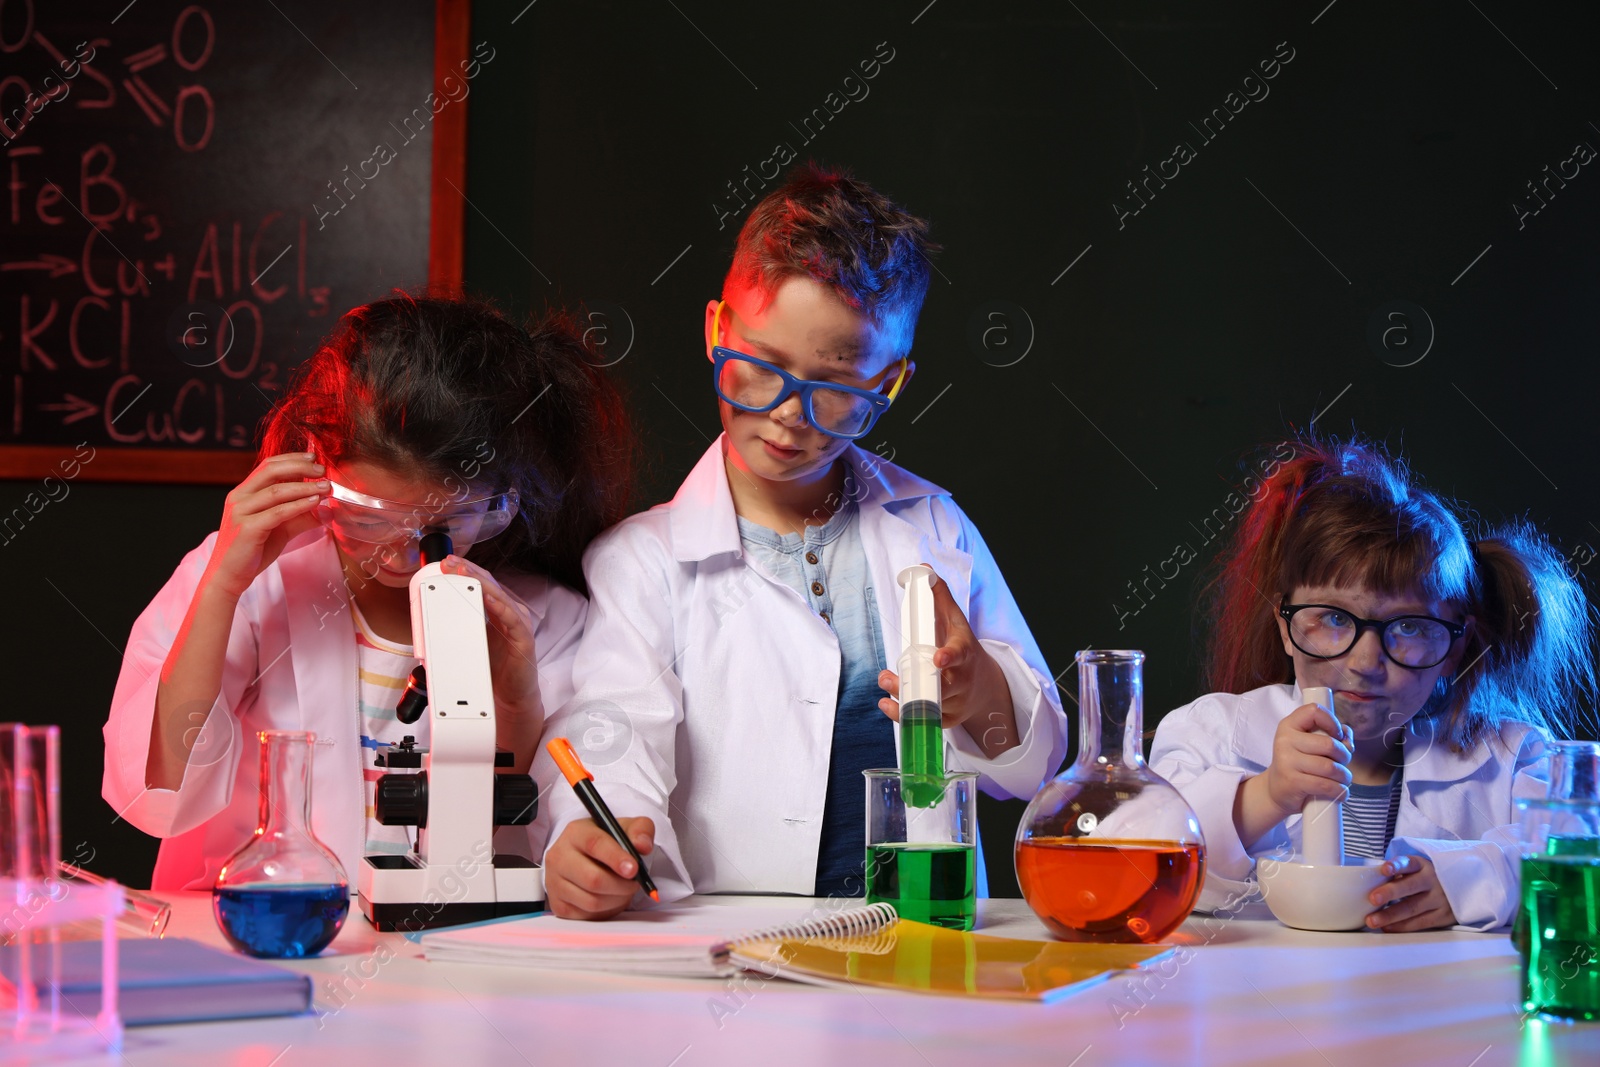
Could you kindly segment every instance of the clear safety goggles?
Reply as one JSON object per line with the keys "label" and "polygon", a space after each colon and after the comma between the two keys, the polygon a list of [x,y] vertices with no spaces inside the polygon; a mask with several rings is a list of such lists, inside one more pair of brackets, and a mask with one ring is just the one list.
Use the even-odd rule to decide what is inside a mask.
{"label": "clear safety goggles", "polygon": [[447,533],[457,548],[485,541],[504,531],[518,512],[519,498],[516,489],[441,506],[435,503],[413,504],[390,501],[362,494],[330,480],[330,493],[314,509],[317,520],[339,536],[361,542],[387,545],[404,540],[417,541],[425,534],[436,531]]}

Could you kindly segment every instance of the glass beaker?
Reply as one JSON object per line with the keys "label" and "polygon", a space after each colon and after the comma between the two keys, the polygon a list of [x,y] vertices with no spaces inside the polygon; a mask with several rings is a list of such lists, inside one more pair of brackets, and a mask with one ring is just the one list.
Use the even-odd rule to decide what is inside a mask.
{"label": "glass beaker", "polygon": [[1518,799],[1521,846],[1521,903],[1512,934],[1522,957],[1524,1010],[1562,1018],[1600,1020],[1600,781],[1600,743],[1584,741],[1551,742],[1549,789],[1544,799]]}
{"label": "glass beaker", "polygon": [[294,958],[315,955],[328,945],[341,928],[350,907],[347,875],[336,857],[314,835],[311,828],[311,762],[315,739],[314,733],[270,730],[258,733],[261,744],[260,809],[258,825],[250,842],[231,857],[222,868],[213,891],[214,915],[225,937],[239,950],[257,957]]}
{"label": "glass beaker", "polygon": [[1080,731],[1077,761],[1039,789],[1023,816],[1016,838],[1015,865],[1022,892],[1030,907],[1056,936],[1073,942],[1158,942],[1186,919],[1199,893],[1204,873],[1204,840],[1196,815],[1177,790],[1147,767],[1142,754],[1142,652],[1130,650],[1089,650],[1078,652]]}
{"label": "glass beaker", "polygon": [[[122,887],[113,882],[92,886],[73,886],[59,877],[60,831],[59,727],[0,723],[0,1032],[7,1036],[0,1044],[0,1063],[50,1061],[119,1048],[123,1030],[117,1002],[119,959],[114,917],[123,909]],[[98,1014],[90,1015],[72,1001],[73,982],[86,959],[67,959],[62,932],[78,925],[98,929],[101,1002]]]}
{"label": "glass beaker", "polygon": [[935,777],[905,774],[895,769],[864,770],[866,785],[866,901],[891,903],[901,918],[959,930],[972,930],[976,916],[976,773],[960,772]]}

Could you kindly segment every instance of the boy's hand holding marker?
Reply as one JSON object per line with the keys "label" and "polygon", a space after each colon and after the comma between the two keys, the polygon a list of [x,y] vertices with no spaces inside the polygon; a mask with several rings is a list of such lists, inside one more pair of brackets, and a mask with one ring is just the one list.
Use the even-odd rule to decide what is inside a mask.
{"label": "boy's hand holding marker", "polygon": [[[999,664],[982,645],[946,585],[936,574],[933,588],[936,631],[941,642],[932,659],[940,671],[941,719],[945,730],[962,725],[990,758],[1020,743],[1009,685]],[[899,723],[899,676],[886,669],[879,674],[879,686],[890,695],[879,700],[879,709]]]}
{"label": "boy's hand holding marker", "polygon": [[653,851],[654,823],[647,817],[616,820],[594,786],[593,780],[565,737],[549,740],[546,748],[593,818],[571,823],[545,853],[545,880],[548,909],[558,917],[580,919],[606,919],[626,909],[636,890],[642,890],[659,902],[659,895],[642,862],[642,856]]}
{"label": "boy's hand holding marker", "polygon": [[[589,920],[610,918],[625,910],[640,888],[636,880],[638,867],[628,852],[590,818],[570,823],[545,854],[545,876],[547,903],[550,912],[558,917]],[[654,822],[648,817],[618,819],[640,856],[648,856],[654,849]]]}

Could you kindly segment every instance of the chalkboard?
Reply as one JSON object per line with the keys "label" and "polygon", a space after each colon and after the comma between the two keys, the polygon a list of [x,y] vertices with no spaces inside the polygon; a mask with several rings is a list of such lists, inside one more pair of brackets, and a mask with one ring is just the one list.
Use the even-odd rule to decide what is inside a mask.
{"label": "chalkboard", "polygon": [[11,0],[0,5],[0,140],[6,158],[5,199],[0,211],[0,478],[56,474],[63,456],[76,456],[85,478],[235,483],[252,465],[255,432],[291,373],[347,308],[399,288],[460,285],[466,106],[472,80],[494,56],[489,45],[470,52],[466,0],[318,3],[292,0],[239,4],[144,0],[136,4],[57,5]]}

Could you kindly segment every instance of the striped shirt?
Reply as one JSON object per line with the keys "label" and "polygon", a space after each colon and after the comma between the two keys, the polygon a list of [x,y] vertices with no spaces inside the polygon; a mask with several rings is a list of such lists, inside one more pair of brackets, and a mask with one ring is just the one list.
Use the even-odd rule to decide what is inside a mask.
{"label": "striped shirt", "polygon": [[1402,789],[1402,771],[1397,766],[1388,785],[1372,785],[1352,784],[1349,788],[1349,795],[1343,805],[1344,848],[1346,855],[1367,858],[1382,858],[1395,831]]}
{"label": "striped shirt", "polygon": [[377,750],[381,745],[398,744],[406,734],[415,737],[418,747],[426,747],[428,739],[428,720],[426,716],[409,726],[397,720],[396,708],[411,671],[419,662],[412,654],[412,645],[396,643],[376,635],[352,599],[351,603],[358,649],[358,707],[365,813],[365,853],[405,853],[412,849],[410,827],[380,825],[375,815],[376,780],[387,772],[375,764]]}

